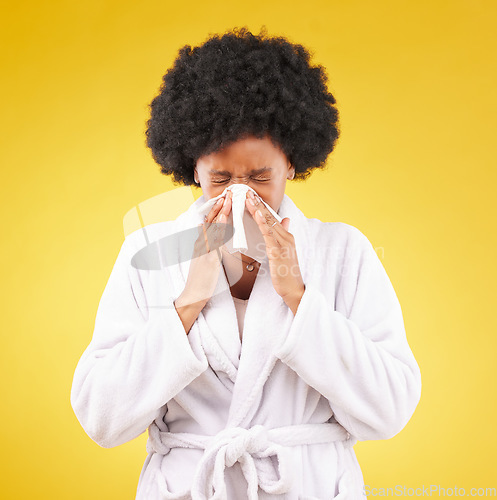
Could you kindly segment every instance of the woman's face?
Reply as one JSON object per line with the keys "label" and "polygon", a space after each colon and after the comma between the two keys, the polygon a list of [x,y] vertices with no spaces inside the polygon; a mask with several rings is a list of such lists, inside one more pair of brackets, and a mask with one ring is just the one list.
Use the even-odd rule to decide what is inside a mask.
{"label": "woman's face", "polygon": [[268,136],[261,139],[251,136],[239,140],[219,151],[200,157],[196,164],[196,177],[200,184],[205,200],[218,196],[229,186],[236,183],[245,184],[254,189],[265,202],[270,205],[273,210],[278,211],[283,198],[287,178],[293,178],[294,170],[286,156],[281,150],[272,143]]}

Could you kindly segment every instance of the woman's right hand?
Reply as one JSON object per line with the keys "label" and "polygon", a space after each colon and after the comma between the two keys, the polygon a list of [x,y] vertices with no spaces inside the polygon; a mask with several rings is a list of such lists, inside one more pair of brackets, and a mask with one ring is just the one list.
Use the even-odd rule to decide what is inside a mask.
{"label": "woman's right hand", "polygon": [[182,306],[189,304],[200,304],[202,309],[211,297],[216,287],[222,262],[222,258],[226,228],[226,223],[232,207],[232,192],[228,190],[225,197],[220,198],[207,215],[203,223],[198,226],[200,234],[195,243],[188,276],[184,290],[176,303]]}

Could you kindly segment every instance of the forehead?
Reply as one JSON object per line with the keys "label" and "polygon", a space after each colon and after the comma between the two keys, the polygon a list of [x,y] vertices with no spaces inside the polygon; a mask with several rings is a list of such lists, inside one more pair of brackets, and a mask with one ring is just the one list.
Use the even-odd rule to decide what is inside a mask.
{"label": "forehead", "polygon": [[285,167],[287,163],[286,156],[279,147],[275,146],[269,138],[262,139],[251,137],[250,138],[242,139],[235,142],[220,150],[204,156],[198,159],[196,166],[213,175],[226,175],[231,174],[246,175],[269,174],[274,171]]}
{"label": "forehead", "polygon": [[214,167],[207,169],[207,171],[211,176],[222,175],[244,174],[245,175],[254,175],[271,174],[274,169],[268,166],[264,166],[260,168],[255,168],[251,169],[240,167],[232,166],[232,168],[228,170],[223,169]]}

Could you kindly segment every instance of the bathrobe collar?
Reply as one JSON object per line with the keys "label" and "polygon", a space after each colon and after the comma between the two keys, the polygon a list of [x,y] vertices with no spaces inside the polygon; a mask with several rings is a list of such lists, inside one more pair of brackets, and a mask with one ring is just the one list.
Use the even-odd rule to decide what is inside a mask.
{"label": "bathrobe collar", "polygon": [[[240,343],[238,326],[235,307],[224,272],[220,272],[218,283],[213,295],[197,318],[199,328],[192,329],[189,334],[192,347],[203,349],[220,382],[233,393],[227,427],[248,425],[257,409],[264,385],[277,360],[274,353],[287,335],[293,320],[293,313],[274,289],[270,274],[267,255],[259,269],[246,309],[242,344]],[[306,273],[305,244],[308,240],[308,219],[289,197],[285,194],[277,213],[283,218],[290,217],[289,232],[294,235],[297,255],[302,276],[305,282]],[[203,221],[197,210],[206,201],[203,195],[175,220],[178,225],[177,230],[196,227]],[[180,271],[183,288],[186,283],[190,264],[190,260],[180,263]]]}

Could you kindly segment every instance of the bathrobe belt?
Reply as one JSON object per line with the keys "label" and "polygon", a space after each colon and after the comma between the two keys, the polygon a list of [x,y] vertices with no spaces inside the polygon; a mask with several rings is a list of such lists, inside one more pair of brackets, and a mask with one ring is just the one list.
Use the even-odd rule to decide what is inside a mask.
{"label": "bathrobe belt", "polygon": [[[227,499],[227,493],[224,475],[226,467],[231,467],[238,461],[248,485],[247,493],[249,500],[257,500],[258,486],[268,494],[282,494],[290,489],[292,480],[291,453],[289,446],[306,445],[333,442],[341,442],[343,448],[352,447],[358,440],[352,436],[339,423],[304,424],[268,429],[261,425],[257,425],[248,429],[239,427],[226,428],[214,436],[209,436],[186,433],[173,433],[161,431],[154,421],[149,428],[149,438],[147,444],[147,453],[168,454],[173,447],[204,449],[204,453],[196,469],[190,492],[170,493],[163,477],[158,477],[164,499],[184,500]],[[277,459],[279,476],[276,476],[271,456]]]}

